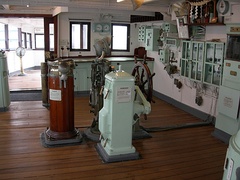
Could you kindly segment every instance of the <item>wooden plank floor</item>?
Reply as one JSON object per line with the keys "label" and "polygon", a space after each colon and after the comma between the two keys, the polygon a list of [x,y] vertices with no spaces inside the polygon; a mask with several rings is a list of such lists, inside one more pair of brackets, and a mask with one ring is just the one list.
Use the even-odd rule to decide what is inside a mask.
{"label": "wooden plank floor", "polygon": [[9,87],[10,91],[28,90],[41,90],[41,73],[39,69],[31,69],[29,70],[25,70],[25,76],[18,76],[18,74],[16,74],[9,76],[8,80],[9,82]]}
{"label": "wooden plank floor", "polygon": [[[199,180],[206,179],[217,180],[221,179],[223,172],[223,167],[227,145],[210,135],[214,129],[213,125],[199,127],[178,129],[151,133],[153,138],[133,140],[133,144],[142,157],[138,160],[104,164],[95,149],[95,142],[86,140],[81,145],[60,147],[56,148],[45,148],[41,145],[39,136],[49,125],[49,111],[43,107],[41,101],[27,101],[25,102],[12,102],[9,111],[5,112],[0,112],[0,179],[79,179],[83,180],[96,179],[135,179],[140,180],[152,179],[183,180],[190,179]],[[199,119],[160,100],[155,98],[156,103],[152,105],[152,111],[147,120],[141,120],[141,125],[146,128],[153,127],[160,127],[185,123],[190,123],[199,122]],[[92,114],[89,114],[88,97],[77,97],[75,100],[75,126],[80,128],[82,133],[92,122]]]}

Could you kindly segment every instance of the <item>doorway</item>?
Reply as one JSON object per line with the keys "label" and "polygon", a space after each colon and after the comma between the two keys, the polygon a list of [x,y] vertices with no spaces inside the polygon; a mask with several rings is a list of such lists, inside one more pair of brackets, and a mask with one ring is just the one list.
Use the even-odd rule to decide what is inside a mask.
{"label": "doorway", "polygon": [[[41,91],[41,63],[46,61],[45,58],[45,52],[49,51],[56,54],[56,43],[57,41],[55,36],[56,28],[54,28],[56,21],[54,17],[37,17],[28,15],[27,17],[8,17],[0,18],[0,30],[1,36],[0,43],[0,49],[4,50],[7,58],[9,74],[8,83],[9,81],[9,88],[10,92],[25,91]],[[24,48],[26,52],[23,56],[19,57],[16,51],[18,47]]]}

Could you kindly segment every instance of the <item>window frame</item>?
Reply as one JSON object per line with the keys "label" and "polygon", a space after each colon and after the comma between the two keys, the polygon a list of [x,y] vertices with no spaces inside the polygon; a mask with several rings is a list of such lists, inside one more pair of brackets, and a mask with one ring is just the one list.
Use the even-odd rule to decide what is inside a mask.
{"label": "window frame", "polygon": [[[6,33],[7,38],[6,45],[6,49],[10,51],[14,51],[14,50],[21,46],[22,42],[22,35],[21,28],[19,28],[12,26],[12,27],[16,28],[17,32],[17,39],[13,39],[13,38],[9,36],[10,32],[9,24],[8,26],[7,24]],[[16,48],[14,47],[10,47],[10,41],[16,41],[17,45],[17,46]]]}
{"label": "window frame", "polygon": [[26,48],[27,48],[26,39],[26,34],[28,33],[24,32],[21,32],[22,37],[21,40],[21,47]]}
{"label": "window frame", "polygon": [[[34,37],[35,37],[35,49],[38,50],[44,50],[45,47],[39,48],[36,46],[37,45],[37,41],[36,38],[37,40],[36,36],[41,35],[43,35],[43,43],[44,41],[44,36],[46,36],[42,33],[35,33]],[[44,46],[45,46],[45,45],[44,44]]]}
{"label": "window frame", "polygon": [[[27,49],[32,49],[32,34],[30,33],[26,33],[26,45]],[[28,42],[28,35],[29,37],[29,43]],[[28,48],[28,43],[29,45],[29,46]]]}
{"label": "window frame", "polygon": [[[111,38],[112,36],[111,41],[111,51],[120,52],[130,52],[130,24],[122,23],[111,23]],[[113,43],[113,26],[126,26],[127,28],[127,47],[126,45],[127,49],[126,50],[118,49],[113,49],[113,45],[112,47]]]}
{"label": "window frame", "polygon": [[3,46],[5,47],[0,47],[1,50],[6,50],[8,45],[7,44],[7,38],[8,40],[7,32],[8,28],[7,30],[7,25],[2,23],[1,23],[3,27],[3,31],[4,35],[5,36],[1,37],[4,45]]}
{"label": "window frame", "polygon": [[[70,51],[90,51],[91,49],[90,50],[91,44],[91,24],[90,22],[86,22],[78,21],[80,22],[70,21],[70,43],[69,45]],[[87,25],[88,26],[87,37],[87,49],[85,49],[81,48],[81,47],[83,43],[81,41],[80,44],[80,49],[73,49],[72,46],[72,25],[75,24],[79,24],[81,29],[83,28],[83,25]],[[83,34],[80,34],[81,39],[83,36]]]}

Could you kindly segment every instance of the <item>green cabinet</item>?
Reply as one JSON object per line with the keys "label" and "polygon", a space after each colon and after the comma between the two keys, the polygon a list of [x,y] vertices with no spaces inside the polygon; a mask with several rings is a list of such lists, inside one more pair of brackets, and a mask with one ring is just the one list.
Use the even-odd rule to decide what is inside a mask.
{"label": "green cabinet", "polygon": [[191,41],[183,40],[182,43],[181,67],[181,76],[183,76],[195,81],[203,82],[203,83],[217,86],[221,85],[222,75],[222,70],[224,54],[224,43],[222,42],[209,42],[195,41]]}
{"label": "green cabinet", "polygon": [[160,35],[160,31],[161,30],[152,28],[150,29],[146,29],[146,34],[145,45],[145,49],[147,50],[154,51],[158,51],[159,47],[158,48],[159,44],[158,42],[159,40]]}
{"label": "green cabinet", "polygon": [[90,90],[91,82],[91,77],[90,79],[91,73],[91,64],[93,63],[87,63],[83,62],[85,63],[76,63],[74,71],[74,91],[88,91]]}
{"label": "green cabinet", "polygon": [[197,81],[202,81],[202,71],[203,67],[204,49],[204,42],[196,41],[183,41],[182,44],[182,48],[181,67],[181,75]]}
{"label": "green cabinet", "polygon": [[223,62],[224,52],[224,43],[220,42],[206,42],[205,45],[205,52],[204,71],[204,77],[203,82],[207,84],[210,84],[218,86],[221,85],[222,77]]}
{"label": "green cabinet", "polygon": [[160,49],[159,52],[159,60],[163,63],[168,63],[169,61],[169,48],[164,48],[166,49]]}
{"label": "green cabinet", "polygon": [[190,73],[190,77],[192,80],[201,81],[202,81],[203,62],[204,56],[204,42],[193,41],[192,44],[191,56]]}
{"label": "green cabinet", "polygon": [[188,77],[189,79],[190,75],[190,67],[191,55],[190,57],[191,53],[191,41],[182,41],[182,49],[181,64],[181,76]]}

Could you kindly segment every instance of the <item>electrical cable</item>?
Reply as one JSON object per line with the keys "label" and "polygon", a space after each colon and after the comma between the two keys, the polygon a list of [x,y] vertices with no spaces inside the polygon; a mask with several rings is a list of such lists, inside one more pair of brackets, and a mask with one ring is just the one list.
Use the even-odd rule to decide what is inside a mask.
{"label": "electrical cable", "polygon": [[185,128],[196,127],[206,126],[212,124],[212,123],[211,119],[210,121],[207,121],[194,123],[178,124],[170,126],[160,127],[155,127],[145,128],[141,126],[140,127],[147,132],[158,132],[172,130]]}

